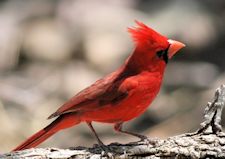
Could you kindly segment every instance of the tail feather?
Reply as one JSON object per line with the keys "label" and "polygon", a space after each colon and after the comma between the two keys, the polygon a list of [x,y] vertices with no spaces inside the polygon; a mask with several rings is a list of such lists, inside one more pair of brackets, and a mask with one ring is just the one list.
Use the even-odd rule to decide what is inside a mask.
{"label": "tail feather", "polygon": [[56,132],[47,133],[47,131],[46,131],[43,129],[41,130],[32,136],[27,140],[20,145],[11,151],[17,151],[29,148],[34,147],[38,145],[51,136]]}
{"label": "tail feather", "polygon": [[46,140],[47,139],[54,134],[60,130],[79,124],[80,122],[79,118],[75,115],[71,114],[66,114],[59,117],[46,127],[33,135],[21,144],[11,151],[17,151],[26,149],[30,148],[35,147]]}

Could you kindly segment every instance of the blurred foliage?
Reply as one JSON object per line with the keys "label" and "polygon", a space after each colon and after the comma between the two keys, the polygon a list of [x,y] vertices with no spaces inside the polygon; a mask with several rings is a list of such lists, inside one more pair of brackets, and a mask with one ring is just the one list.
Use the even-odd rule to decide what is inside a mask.
{"label": "blurred foliage", "polygon": [[[133,43],[125,29],[129,26],[133,26],[135,19],[142,21],[170,38],[184,42],[187,46],[169,62],[161,92],[148,111],[140,117],[126,124],[126,129],[131,130],[151,136],[164,138],[168,136],[195,130],[202,119],[202,115],[206,102],[210,100],[216,87],[225,82],[225,20],[225,0],[219,0],[215,1],[211,0],[200,1],[170,0],[166,1],[158,0],[91,0],[37,0],[5,0],[0,2],[0,120],[1,124],[0,135],[1,144],[0,148],[1,152],[9,151],[26,138],[45,126],[51,121],[44,120],[62,104],[76,93],[104,75],[116,69],[132,51]],[[96,142],[85,123],[58,134],[40,146],[68,147],[81,145],[90,146]],[[118,134],[113,136],[112,125],[94,124],[99,135],[106,144],[117,141],[127,142],[137,139]]]}

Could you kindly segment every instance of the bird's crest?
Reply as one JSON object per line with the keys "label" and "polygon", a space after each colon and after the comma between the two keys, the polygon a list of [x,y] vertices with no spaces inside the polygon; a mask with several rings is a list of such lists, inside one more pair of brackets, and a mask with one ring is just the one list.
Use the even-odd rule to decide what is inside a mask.
{"label": "bird's crest", "polygon": [[158,47],[157,44],[166,45],[168,44],[167,39],[167,38],[155,31],[143,23],[136,20],[135,19],[135,23],[139,26],[131,28],[128,28],[128,32],[131,33],[133,39],[136,44],[140,46],[149,46],[150,44],[150,47]]}

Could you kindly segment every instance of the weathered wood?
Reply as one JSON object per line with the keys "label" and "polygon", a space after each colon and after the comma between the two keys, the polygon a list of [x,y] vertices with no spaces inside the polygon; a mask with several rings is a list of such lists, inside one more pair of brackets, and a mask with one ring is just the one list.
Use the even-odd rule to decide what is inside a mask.
{"label": "weathered wood", "polygon": [[179,158],[177,159],[190,158],[194,159],[201,158],[225,158],[225,133],[222,132],[221,121],[221,116],[225,101],[225,85],[221,85],[221,87],[217,89],[214,98],[212,102],[208,102],[207,106],[205,110],[204,121],[200,125],[200,129],[193,133],[189,133],[171,137],[165,140],[158,139],[154,139],[154,144],[152,144],[152,140],[150,141],[134,142],[126,144],[113,143],[107,146],[107,153],[97,146],[92,148],[80,147],[69,149],[63,149],[49,148],[43,149],[39,148],[35,148],[22,151],[8,153],[0,156],[0,158],[33,158],[59,159],[66,158],[64,159],[73,158],[91,158],[95,159],[100,158],[146,158],[154,159],[163,158]]}

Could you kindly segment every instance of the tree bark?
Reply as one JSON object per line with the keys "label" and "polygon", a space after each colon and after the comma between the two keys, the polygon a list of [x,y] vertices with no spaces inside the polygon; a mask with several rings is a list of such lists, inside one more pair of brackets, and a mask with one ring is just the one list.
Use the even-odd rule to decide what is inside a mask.
{"label": "tree bark", "polygon": [[222,128],[220,123],[221,119],[222,110],[224,106],[225,102],[225,85],[221,85],[216,91],[213,101],[208,103],[205,110],[204,118],[205,120],[200,124],[200,128],[194,133],[188,133],[168,138],[164,140],[160,139],[154,139],[154,141],[151,139],[145,141],[135,142],[125,144],[113,143],[102,149],[102,147],[98,146],[92,148],[82,147],[77,147],[69,149],[45,148],[35,148],[21,151],[13,152],[1,155],[0,154],[0,158],[29,158],[34,159],[38,158],[51,159],[87,158],[91,158],[95,159],[100,158],[146,158],[155,159],[164,158],[168,159],[173,158],[181,159],[186,158],[190,159],[205,158],[225,158],[225,133],[222,132]]}

